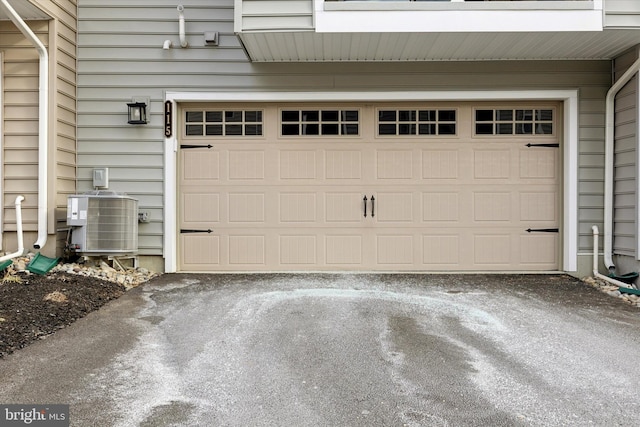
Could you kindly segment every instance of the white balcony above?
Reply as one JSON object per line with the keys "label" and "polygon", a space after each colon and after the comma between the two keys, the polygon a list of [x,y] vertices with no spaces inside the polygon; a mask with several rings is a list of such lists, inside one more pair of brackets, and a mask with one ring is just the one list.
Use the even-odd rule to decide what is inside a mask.
{"label": "white balcony above", "polygon": [[235,29],[251,59],[261,62],[328,61],[418,61],[555,59],[609,59],[640,42],[640,1],[614,0],[449,0],[398,1],[371,0],[367,1],[295,0],[236,0]]}
{"label": "white balcony above", "polygon": [[[23,20],[47,20],[51,17],[45,13],[33,4],[27,0],[7,0],[10,5]],[[8,20],[9,16],[4,9],[5,8],[0,8],[0,20]]]}

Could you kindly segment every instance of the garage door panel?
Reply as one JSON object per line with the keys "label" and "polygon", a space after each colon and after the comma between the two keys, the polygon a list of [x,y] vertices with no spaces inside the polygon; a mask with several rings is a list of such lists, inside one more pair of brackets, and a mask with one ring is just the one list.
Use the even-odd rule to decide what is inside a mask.
{"label": "garage door panel", "polygon": [[439,149],[434,151],[428,150],[422,150],[422,179],[459,179],[459,154],[458,150],[443,150]]}
{"label": "garage door panel", "polygon": [[191,149],[183,151],[184,162],[190,166],[182,169],[182,176],[183,182],[193,185],[213,184],[211,181],[216,181],[220,179],[220,153],[205,149]]}
{"label": "garage door panel", "polygon": [[375,209],[374,213],[377,222],[382,223],[396,222],[403,223],[412,223],[415,221],[414,214],[414,194],[410,192],[378,192],[375,196]]}
{"label": "garage door panel", "polygon": [[426,192],[421,194],[423,199],[422,220],[425,222],[438,222],[442,221],[447,222],[458,222],[460,219],[460,195],[456,192],[434,192],[426,193]]}
{"label": "garage door panel", "polygon": [[528,148],[520,151],[520,178],[527,179],[556,179],[558,168],[558,148]]}
{"label": "garage door panel", "polygon": [[279,237],[279,261],[281,265],[310,266],[316,266],[320,262],[317,256],[318,242],[318,237],[314,234],[310,235],[284,235]]}
{"label": "garage door panel", "polygon": [[398,179],[405,180],[414,178],[413,160],[414,156],[412,150],[377,150],[376,178],[380,180]]}
{"label": "garage door panel", "polygon": [[[457,123],[457,135],[375,135],[378,128],[375,113],[365,119],[366,112],[377,112],[375,106],[361,106],[360,136],[333,136],[313,135],[281,136],[279,126],[266,126],[263,141],[255,138],[196,140],[198,144],[212,143],[213,149],[185,149],[180,151],[179,188],[180,229],[214,231],[180,235],[180,269],[196,271],[363,270],[438,271],[557,270],[560,252],[560,233],[535,232],[527,233],[526,229],[553,230],[561,228],[561,150],[555,147],[524,147],[529,142],[555,143],[555,136],[475,135],[471,123]],[[460,103],[457,117],[474,118],[473,105]],[[265,107],[265,117],[279,117],[278,106]]]}
{"label": "garage door panel", "polygon": [[182,193],[181,198],[182,212],[184,212],[183,220],[185,224],[190,226],[203,224],[216,223],[220,221],[220,194],[207,192],[204,188],[193,193]]}
{"label": "garage door panel", "polygon": [[329,180],[360,180],[363,178],[362,153],[356,150],[325,150],[325,177]]}
{"label": "garage door panel", "polygon": [[308,150],[284,150],[280,152],[279,178],[283,180],[314,180],[320,178],[317,174],[317,155],[316,151]]}
{"label": "garage door panel", "polygon": [[473,219],[477,222],[484,222],[489,221],[494,222],[498,221],[509,222],[513,220],[512,207],[512,192],[495,192],[474,192],[473,197]]}
{"label": "garage door panel", "polygon": [[265,219],[265,193],[229,193],[228,198],[229,201],[228,206],[228,219],[229,223],[264,223]]}
{"label": "garage door panel", "polygon": [[522,222],[532,223],[540,221],[545,221],[555,223],[558,219],[557,193],[553,191],[546,191],[530,192],[529,191],[520,193],[520,218]]}
{"label": "garage door panel", "polygon": [[511,263],[512,246],[510,234],[496,232],[489,234],[476,234],[473,239],[474,257],[474,264],[479,267],[496,266],[508,267]]}
{"label": "garage door panel", "polygon": [[265,155],[264,151],[256,150],[231,150],[228,152],[229,164],[228,168],[229,172],[229,180],[263,180],[265,177]]}
{"label": "garage door panel", "polygon": [[330,234],[325,237],[325,257],[327,265],[350,265],[360,267],[363,261],[363,237],[360,235]]}
{"label": "garage door panel", "polygon": [[325,195],[325,217],[327,222],[332,223],[360,223],[364,217],[364,203],[363,198],[364,196],[362,192],[327,192]]}
{"label": "garage door panel", "polygon": [[510,149],[504,149],[486,150],[476,149],[474,152],[474,173],[473,177],[476,179],[507,179],[511,177]]}
{"label": "garage door panel", "polygon": [[460,245],[461,236],[458,233],[454,234],[442,234],[422,235],[423,252],[422,263],[429,268],[460,269],[460,253],[461,243]]}
{"label": "garage door panel", "polygon": [[554,268],[557,262],[558,254],[558,241],[559,237],[557,233],[546,233],[542,234],[529,234],[520,236],[520,264],[532,269],[549,268]]}
{"label": "garage door panel", "polygon": [[200,270],[203,268],[209,268],[210,265],[220,265],[220,237],[216,235],[206,234],[181,234],[181,244],[184,253],[183,258],[183,262],[185,270]]}
{"label": "garage door panel", "polygon": [[314,192],[302,192],[300,193],[282,193],[279,197],[279,205],[278,210],[281,223],[314,223],[318,221],[317,212],[317,194]]}
{"label": "garage door panel", "polygon": [[414,257],[414,235],[401,235],[378,235],[376,241],[377,264],[386,266],[392,269],[401,266],[410,266],[415,264]]}
{"label": "garage door panel", "polygon": [[266,241],[264,235],[230,235],[228,238],[228,246],[227,251],[229,258],[228,262],[232,265],[244,265],[265,266],[266,255]]}

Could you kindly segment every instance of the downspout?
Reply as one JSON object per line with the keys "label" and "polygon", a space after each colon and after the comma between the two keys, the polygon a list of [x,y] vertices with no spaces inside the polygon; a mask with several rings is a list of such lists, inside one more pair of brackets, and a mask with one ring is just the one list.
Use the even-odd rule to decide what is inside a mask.
{"label": "downspout", "polygon": [[0,257],[0,262],[2,262],[23,255],[24,251],[23,235],[22,222],[21,203],[24,199],[22,195],[16,197],[15,202],[16,216],[17,238],[18,248],[16,252]]}
{"label": "downspout", "polygon": [[598,241],[599,231],[597,226],[593,224],[592,228],[593,236],[593,273],[592,273],[595,278],[599,278],[616,286],[624,288],[629,288],[630,285],[615,279],[599,273],[598,268]]}
{"label": "downspout", "polygon": [[608,92],[606,98],[605,150],[605,176],[604,199],[604,264],[611,273],[615,272],[615,266],[612,260],[613,232],[613,213],[614,191],[614,142],[615,120],[615,97],[622,87],[628,83],[640,69],[640,59],[639,57],[611,87]]}
{"label": "downspout", "polygon": [[48,111],[49,101],[48,96],[49,60],[46,48],[24,21],[6,0],[0,0],[0,6],[8,15],[11,20],[21,32],[35,47],[40,57],[39,66],[39,129],[38,184],[38,237],[33,246],[37,249],[43,248],[47,240],[47,205],[48,199],[47,186],[48,172],[47,168],[48,156]]}

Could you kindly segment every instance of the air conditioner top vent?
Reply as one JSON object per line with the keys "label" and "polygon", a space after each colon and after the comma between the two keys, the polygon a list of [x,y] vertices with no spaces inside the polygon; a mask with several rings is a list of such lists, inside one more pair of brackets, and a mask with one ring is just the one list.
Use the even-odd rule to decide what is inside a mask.
{"label": "air conditioner top vent", "polygon": [[[132,198],[129,196],[125,193],[118,193],[114,191],[110,190],[93,190],[85,192],[81,195],[86,196],[101,197],[116,198]],[[78,196],[73,196],[76,197]]]}

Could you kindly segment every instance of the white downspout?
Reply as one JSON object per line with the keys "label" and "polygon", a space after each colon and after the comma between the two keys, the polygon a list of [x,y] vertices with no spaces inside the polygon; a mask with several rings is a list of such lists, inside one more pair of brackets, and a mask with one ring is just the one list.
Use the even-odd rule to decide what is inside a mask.
{"label": "white downspout", "polygon": [[613,231],[613,213],[614,191],[614,142],[615,120],[615,97],[622,87],[627,84],[640,69],[640,59],[639,57],[611,87],[608,92],[606,98],[605,150],[605,177],[604,200],[604,262],[606,267],[612,272],[616,269],[612,261]]}
{"label": "white downspout", "polygon": [[632,288],[634,286],[604,275],[599,273],[598,268],[598,241],[599,231],[597,225],[592,225],[593,239],[593,276],[600,279],[613,284],[619,287],[628,288]]}
{"label": "white downspout", "polygon": [[16,197],[15,201],[16,217],[17,236],[17,240],[18,248],[16,252],[0,257],[0,262],[2,262],[23,255],[24,251],[23,233],[22,224],[21,203],[24,199],[22,195]]}
{"label": "white downspout", "polygon": [[38,189],[38,236],[37,240],[34,244],[34,248],[39,249],[45,246],[47,239],[47,209],[48,195],[47,191],[48,183],[48,172],[47,168],[48,156],[48,110],[49,102],[48,98],[49,60],[46,48],[33,32],[12,7],[7,0],[0,0],[0,6],[8,15],[11,20],[21,32],[35,47],[40,57],[39,66],[39,124]]}
{"label": "white downspout", "polygon": [[188,45],[186,38],[185,30],[184,7],[183,5],[178,5],[177,9],[179,13],[179,32],[180,44],[182,48],[186,48]]}

